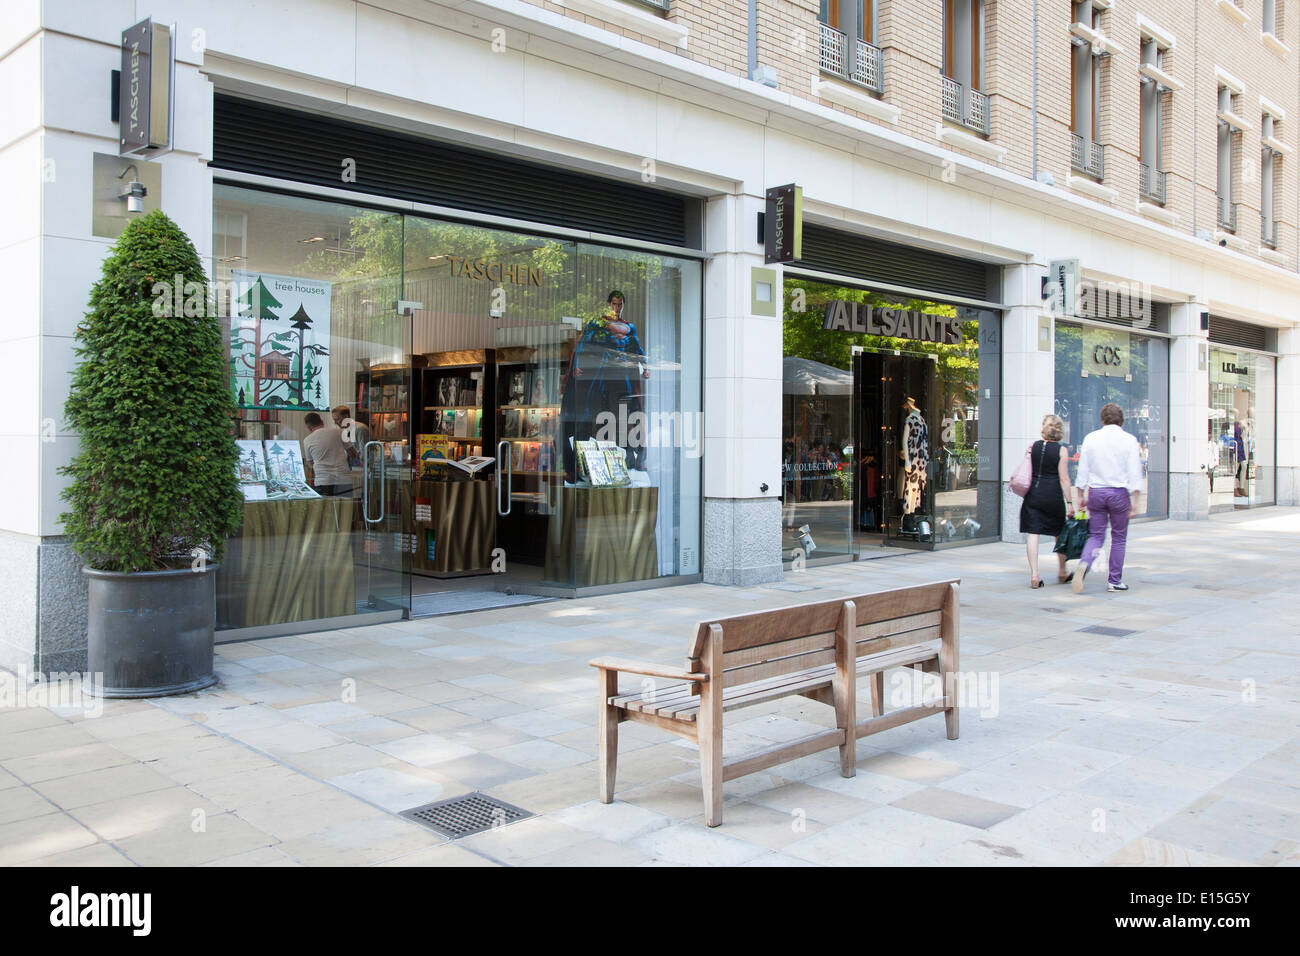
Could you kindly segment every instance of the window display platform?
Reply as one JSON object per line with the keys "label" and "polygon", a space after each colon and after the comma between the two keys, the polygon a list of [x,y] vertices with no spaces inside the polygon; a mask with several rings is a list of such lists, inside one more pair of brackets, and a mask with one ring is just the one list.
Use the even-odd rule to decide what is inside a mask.
{"label": "window display platform", "polygon": [[353,521],[361,503],[347,497],[245,502],[243,530],[230,538],[216,579],[218,628],[250,627],[296,621],[337,617],[355,613],[355,572],[352,541]]}
{"label": "window display platform", "polygon": [[560,489],[558,515],[549,524],[544,583],[562,586],[585,587],[621,583],[652,578],[658,575],[656,528],[658,509],[658,487],[576,487]]}

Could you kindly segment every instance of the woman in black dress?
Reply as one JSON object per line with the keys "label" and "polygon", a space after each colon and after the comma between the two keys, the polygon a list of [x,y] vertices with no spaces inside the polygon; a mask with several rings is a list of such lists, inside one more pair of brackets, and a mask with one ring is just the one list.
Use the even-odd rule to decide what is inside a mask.
{"label": "woman in black dress", "polygon": [[[1068,448],[1059,443],[1065,431],[1062,419],[1052,413],[1044,417],[1041,430],[1042,440],[1035,442],[1031,448],[1032,479],[1029,491],[1024,498],[1020,515],[1020,532],[1027,534],[1026,545],[1028,562],[1031,572],[1031,588],[1043,587],[1043,582],[1039,576],[1038,555],[1039,535],[1048,535],[1054,540],[1064,527],[1067,503],[1071,494],[1071,485],[1068,471]],[[1064,583],[1067,579],[1065,554],[1058,554],[1059,562],[1058,582]]]}

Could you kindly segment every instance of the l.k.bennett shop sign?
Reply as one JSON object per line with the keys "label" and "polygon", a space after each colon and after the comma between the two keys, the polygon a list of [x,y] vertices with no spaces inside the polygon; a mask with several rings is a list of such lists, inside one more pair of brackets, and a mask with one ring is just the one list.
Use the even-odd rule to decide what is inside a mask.
{"label": "l.k.bennett shop sign", "polygon": [[878,308],[865,303],[836,300],[827,303],[823,329],[952,344],[960,344],[963,340],[961,321],[957,318],[894,308]]}

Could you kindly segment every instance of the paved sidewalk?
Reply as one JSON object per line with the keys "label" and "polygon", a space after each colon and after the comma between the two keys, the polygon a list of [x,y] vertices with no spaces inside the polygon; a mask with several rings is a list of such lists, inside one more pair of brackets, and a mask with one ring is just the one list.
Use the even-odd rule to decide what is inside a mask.
{"label": "paved sidewalk", "polygon": [[[1226,514],[1202,523],[1161,522],[1133,526],[1124,594],[1107,594],[1099,574],[1080,597],[1058,584],[1031,592],[1021,546],[998,544],[807,570],[773,586],[737,589],[698,585],[219,646],[217,689],[177,698],[107,702],[100,718],[35,708],[0,709],[0,864],[123,865],[749,865],[1300,864],[1300,508]],[[725,784],[724,825],[705,828],[696,751],[683,741],[643,725],[622,724],[617,800],[607,807],[596,802],[596,678],[586,661],[606,653],[680,663],[692,624],[702,616],[818,600],[954,576],[962,577],[962,671],[986,673],[985,717],[968,705],[957,742],[945,740],[942,720],[930,718],[859,742],[857,777],[843,779],[834,749]],[[451,843],[395,814],[398,810],[480,789],[538,816]],[[728,754],[799,736],[831,721],[829,708],[802,700],[729,713]]]}

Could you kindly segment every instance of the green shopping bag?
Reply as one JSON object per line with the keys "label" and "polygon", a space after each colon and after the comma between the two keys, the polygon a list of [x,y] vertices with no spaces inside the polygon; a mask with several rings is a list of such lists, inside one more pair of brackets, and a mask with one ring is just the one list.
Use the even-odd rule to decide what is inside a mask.
{"label": "green shopping bag", "polygon": [[1064,553],[1067,559],[1076,559],[1081,557],[1089,535],[1089,519],[1085,517],[1069,517],[1059,535],[1053,549],[1054,553]]}

